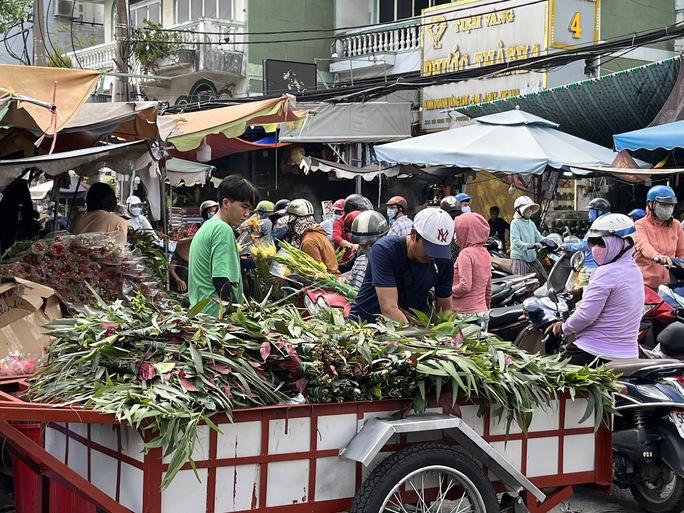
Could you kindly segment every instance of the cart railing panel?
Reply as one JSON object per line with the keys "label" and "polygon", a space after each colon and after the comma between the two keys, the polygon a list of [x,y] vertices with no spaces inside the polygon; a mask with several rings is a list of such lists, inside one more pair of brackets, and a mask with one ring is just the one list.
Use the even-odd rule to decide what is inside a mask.
{"label": "cart railing panel", "polygon": [[[135,513],[184,513],[191,510],[218,513],[257,511],[261,512],[295,510],[305,504],[315,508],[310,511],[331,513],[348,507],[363,479],[380,461],[405,445],[427,440],[443,439],[440,432],[394,435],[367,468],[338,456],[339,451],[347,445],[368,419],[389,416],[406,406],[407,402],[398,400],[253,409],[235,412],[235,422],[230,424],[226,418],[219,423],[221,434],[201,425],[194,455],[200,482],[190,466],[186,465],[161,495],[161,509],[157,511],[146,507],[143,472],[156,472],[160,481],[169,460],[155,461],[152,455],[141,455],[142,441],[137,433],[125,426],[115,429],[107,425],[65,424],[49,425],[46,433],[46,449]],[[461,404],[457,410],[466,423],[498,451],[517,469],[538,485],[552,482],[557,485],[593,482],[595,476],[606,471],[596,453],[597,434],[593,432],[593,417],[579,423],[586,407],[586,400],[579,399],[574,402],[562,398],[536,414],[526,436],[514,422],[509,433],[505,434],[505,424],[486,414],[479,418],[477,405]],[[433,407],[429,412],[442,413],[442,407]],[[85,462],[75,462],[76,455]]]}

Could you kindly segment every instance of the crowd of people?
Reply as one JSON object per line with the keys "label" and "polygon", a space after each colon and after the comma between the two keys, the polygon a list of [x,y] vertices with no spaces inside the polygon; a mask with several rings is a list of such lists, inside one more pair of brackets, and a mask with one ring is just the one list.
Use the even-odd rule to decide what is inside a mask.
{"label": "crowd of people", "polygon": [[[331,215],[318,223],[312,203],[304,198],[259,201],[255,187],[247,180],[233,174],[223,180],[218,188],[218,201],[208,199],[199,206],[203,223],[193,237],[177,241],[169,272],[174,290],[187,293],[191,306],[212,297],[203,310],[217,316],[221,301],[236,303],[244,301],[243,272],[246,264],[238,250],[236,232],[250,216],[257,215],[260,240],[277,243],[284,240],[300,249],[359,292],[350,309],[350,317],[371,323],[380,315],[403,324],[412,320],[415,311],[454,311],[468,315],[486,330],[491,304],[492,286],[491,257],[486,245],[489,237],[499,238],[509,250],[513,274],[535,273],[543,283],[548,272],[538,257],[544,238],[533,219],[541,207],[528,196],[517,197],[513,203],[514,215],[510,224],[500,217],[499,206],[489,208],[489,219],[471,210],[471,199],[466,193],[444,197],[439,205],[422,208],[411,218],[411,207],[405,197],[393,196],[386,201],[386,212],[376,211],[368,199],[356,193],[333,202]],[[635,209],[627,215],[611,212],[609,201],[597,197],[589,203],[588,218],[592,225],[580,242],[566,242],[560,247],[568,253],[583,252],[588,284],[580,291],[573,291],[583,299],[565,322],[553,324],[551,331],[573,338],[566,351],[575,363],[638,357],[637,339],[644,299],[644,285],[653,289],[671,281],[669,271],[674,259],[684,258],[684,229],[673,217],[677,199],[672,188],[660,184],[649,189],[645,209]],[[109,232],[123,245],[129,229],[149,232],[154,239],[159,237],[143,213],[143,201],[134,195],[120,206],[110,185],[95,182],[86,194],[86,210],[68,227],[72,233]]]}

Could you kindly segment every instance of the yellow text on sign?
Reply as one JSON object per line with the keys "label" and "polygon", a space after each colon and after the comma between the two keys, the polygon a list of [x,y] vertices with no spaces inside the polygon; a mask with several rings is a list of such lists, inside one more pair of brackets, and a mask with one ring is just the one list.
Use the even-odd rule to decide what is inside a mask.
{"label": "yellow text on sign", "polygon": [[581,18],[581,12],[575,12],[569,26],[569,30],[573,35],[572,37],[575,39],[580,39],[582,35]]}

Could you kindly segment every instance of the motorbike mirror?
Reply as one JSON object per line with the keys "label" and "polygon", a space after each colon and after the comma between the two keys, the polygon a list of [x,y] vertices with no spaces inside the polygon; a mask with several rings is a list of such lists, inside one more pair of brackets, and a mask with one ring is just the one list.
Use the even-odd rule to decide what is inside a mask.
{"label": "motorbike mirror", "polygon": [[575,253],[574,253],[571,258],[571,265],[574,271],[577,272],[581,271],[582,268],[584,264],[585,257],[583,252],[579,251]]}

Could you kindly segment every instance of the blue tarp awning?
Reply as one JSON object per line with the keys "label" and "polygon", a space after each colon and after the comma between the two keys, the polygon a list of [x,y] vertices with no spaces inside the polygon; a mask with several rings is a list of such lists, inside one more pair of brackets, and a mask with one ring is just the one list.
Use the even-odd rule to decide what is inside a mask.
{"label": "blue tarp awning", "polygon": [[684,148],[684,120],[645,128],[615,135],[613,137],[615,149],[618,151],[625,149],[633,151],[642,150],[653,150],[660,149],[671,150],[675,148]]}

